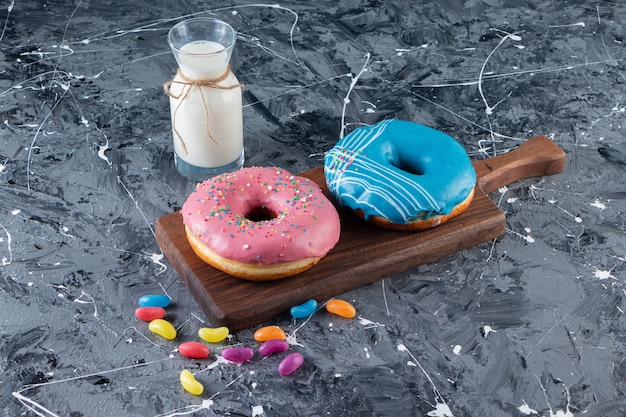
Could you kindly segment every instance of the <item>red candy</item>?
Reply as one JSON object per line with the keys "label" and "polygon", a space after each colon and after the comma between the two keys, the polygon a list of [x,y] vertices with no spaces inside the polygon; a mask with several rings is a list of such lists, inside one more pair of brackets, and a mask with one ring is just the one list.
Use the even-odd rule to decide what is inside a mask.
{"label": "red candy", "polygon": [[135,310],[135,316],[140,320],[148,322],[165,317],[166,313],[165,309],[160,307],[140,307]]}
{"label": "red candy", "polygon": [[184,342],[178,346],[178,352],[182,355],[188,358],[197,359],[203,359],[208,357],[210,353],[209,348],[200,342]]}

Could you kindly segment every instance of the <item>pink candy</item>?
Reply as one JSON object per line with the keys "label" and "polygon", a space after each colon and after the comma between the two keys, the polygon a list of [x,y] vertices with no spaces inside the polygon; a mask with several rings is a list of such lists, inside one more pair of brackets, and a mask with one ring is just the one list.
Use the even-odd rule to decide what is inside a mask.
{"label": "pink candy", "polygon": [[280,339],[270,339],[261,344],[258,350],[259,354],[265,356],[273,353],[277,353],[284,352],[289,349],[289,343],[284,340]]}
{"label": "pink candy", "polygon": [[297,370],[304,362],[303,354],[296,352],[289,355],[283,359],[280,363],[278,367],[278,371],[282,376],[286,376],[291,374]]}
{"label": "pink candy", "polygon": [[223,358],[229,361],[234,363],[241,364],[251,359],[254,355],[254,351],[250,348],[238,347],[233,347],[229,348],[226,348],[222,353]]}

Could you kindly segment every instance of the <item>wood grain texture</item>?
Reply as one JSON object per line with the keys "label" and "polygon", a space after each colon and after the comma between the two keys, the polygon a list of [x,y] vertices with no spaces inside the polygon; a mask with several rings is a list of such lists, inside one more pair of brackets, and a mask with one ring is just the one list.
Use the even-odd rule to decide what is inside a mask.
{"label": "wood grain texture", "polygon": [[[397,232],[370,225],[347,211],[339,209],[342,228],[339,242],[317,265],[301,274],[277,281],[255,282],[232,277],[206,264],[197,257],[187,242],[180,212],[176,212],[160,217],[156,224],[156,239],[163,252],[179,274],[213,326],[227,326],[233,332],[263,323],[288,312],[291,307],[312,298],[321,302],[349,291],[408,270],[415,267],[493,239],[503,234],[505,229],[505,216],[483,191],[481,186],[494,189],[520,179],[534,176],[562,172],[566,155],[546,137],[539,137],[528,140],[527,145],[501,156],[473,163],[479,179],[473,202],[466,211],[446,223],[434,228],[417,232]],[[315,181],[327,193],[322,166],[300,174]],[[535,156],[529,156],[529,148]]]}
{"label": "wood grain texture", "polygon": [[503,186],[524,178],[538,176],[551,175],[563,172],[565,166],[566,154],[558,145],[545,136],[536,136],[525,142],[517,148],[502,155],[473,163],[478,178],[477,185],[484,193],[488,194]]}

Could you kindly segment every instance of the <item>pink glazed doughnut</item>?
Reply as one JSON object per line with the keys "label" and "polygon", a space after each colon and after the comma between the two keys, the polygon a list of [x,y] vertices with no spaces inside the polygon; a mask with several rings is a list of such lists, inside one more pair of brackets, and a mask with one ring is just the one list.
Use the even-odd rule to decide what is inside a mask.
{"label": "pink glazed doughnut", "polygon": [[217,176],[200,183],[187,199],[181,210],[187,238],[193,250],[203,261],[232,276],[255,281],[273,280],[295,275],[312,267],[336,245],[340,232],[340,221],[337,211],[315,182],[306,178],[293,175],[287,171],[273,167],[250,167]]}

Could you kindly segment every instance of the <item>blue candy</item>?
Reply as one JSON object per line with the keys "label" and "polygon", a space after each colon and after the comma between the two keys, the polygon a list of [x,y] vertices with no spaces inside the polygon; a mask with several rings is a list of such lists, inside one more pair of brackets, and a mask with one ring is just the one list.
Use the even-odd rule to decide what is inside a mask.
{"label": "blue candy", "polygon": [[164,308],[170,305],[170,298],[166,295],[145,295],[140,298],[138,302],[140,307],[159,307]]}
{"label": "blue candy", "polygon": [[313,298],[301,304],[293,307],[289,310],[293,318],[299,319],[308,317],[316,311],[318,304]]}

